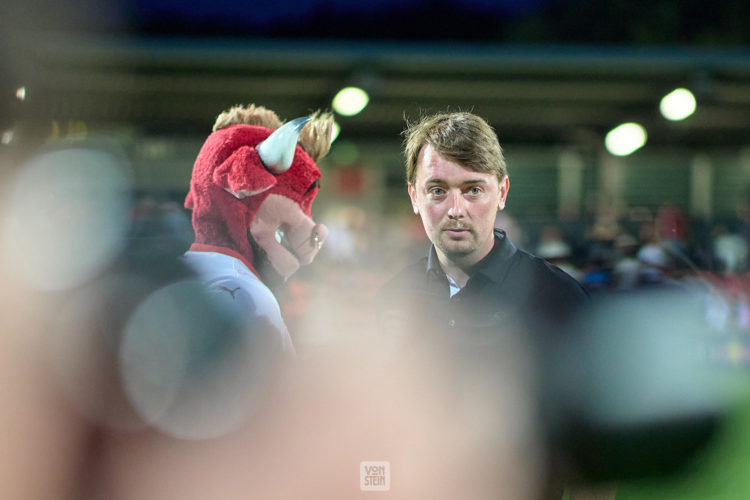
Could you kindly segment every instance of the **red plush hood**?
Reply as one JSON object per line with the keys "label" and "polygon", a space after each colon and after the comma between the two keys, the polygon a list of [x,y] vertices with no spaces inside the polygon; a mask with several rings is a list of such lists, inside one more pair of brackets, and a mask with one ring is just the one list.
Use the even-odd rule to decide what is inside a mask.
{"label": "red plush hood", "polygon": [[260,126],[237,124],[217,130],[207,138],[194,164],[190,189],[185,201],[185,207],[192,210],[192,220],[196,243],[226,248],[240,254],[253,266],[255,261],[252,248],[248,239],[248,232],[260,204],[272,193],[288,198],[297,203],[309,218],[312,203],[318,191],[318,180],[321,176],[320,171],[308,154],[297,144],[291,168],[280,174],[273,174],[266,169],[260,159],[256,147],[274,131]]}

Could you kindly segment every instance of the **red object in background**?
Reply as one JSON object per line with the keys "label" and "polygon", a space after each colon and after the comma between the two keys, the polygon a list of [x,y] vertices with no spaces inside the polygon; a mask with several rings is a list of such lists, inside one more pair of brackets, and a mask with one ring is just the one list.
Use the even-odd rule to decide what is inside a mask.
{"label": "red object in background", "polygon": [[371,184],[372,179],[372,175],[367,169],[360,165],[355,164],[338,168],[326,174],[336,194],[351,197],[363,196]]}
{"label": "red object in background", "polygon": [[678,206],[671,204],[665,204],[659,208],[656,217],[658,235],[661,239],[683,241],[687,241],[688,233],[688,223],[687,218],[682,210]]}
{"label": "red object in background", "polygon": [[301,317],[308,312],[310,299],[310,285],[304,281],[298,279],[288,280],[286,292],[279,300],[281,309],[284,316],[288,322]]}
{"label": "red object in background", "polygon": [[428,238],[421,220],[418,216],[412,218],[410,217],[405,219],[403,224],[405,232],[409,237],[412,243],[423,243],[428,241]]}

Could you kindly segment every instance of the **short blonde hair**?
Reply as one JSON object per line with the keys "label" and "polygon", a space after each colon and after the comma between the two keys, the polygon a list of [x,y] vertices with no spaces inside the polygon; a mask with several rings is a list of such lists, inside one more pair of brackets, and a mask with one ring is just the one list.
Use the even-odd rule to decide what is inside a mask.
{"label": "short blonde hair", "polygon": [[[316,162],[329,152],[331,144],[331,130],[334,119],[332,113],[316,111],[310,115],[312,119],[304,127],[298,140],[299,144],[312,159]],[[251,104],[245,106],[237,105],[221,113],[217,118],[213,127],[213,131],[235,124],[244,124],[260,126],[276,130],[284,124],[274,112],[262,106]]]}
{"label": "short blonde hair", "polygon": [[494,174],[501,182],[507,175],[507,168],[502,149],[494,129],[481,117],[469,112],[451,112],[422,116],[416,123],[407,123],[407,127],[402,134],[405,138],[404,143],[404,153],[406,161],[406,179],[409,184],[415,184],[419,156],[423,147],[428,144],[438,153],[446,159],[472,171]]}

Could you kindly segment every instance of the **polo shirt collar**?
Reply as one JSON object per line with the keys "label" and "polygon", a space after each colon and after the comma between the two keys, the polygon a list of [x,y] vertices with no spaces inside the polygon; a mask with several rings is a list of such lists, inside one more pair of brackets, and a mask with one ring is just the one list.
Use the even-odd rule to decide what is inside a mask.
{"label": "polo shirt collar", "polygon": [[[481,260],[475,267],[471,275],[473,276],[479,273],[493,281],[499,281],[503,275],[502,270],[517,251],[517,249],[508,237],[505,231],[501,229],[494,229],[495,240],[494,245],[490,253]],[[445,273],[440,265],[439,260],[434,245],[431,245],[427,260],[426,269],[426,273],[441,278],[445,281]]]}

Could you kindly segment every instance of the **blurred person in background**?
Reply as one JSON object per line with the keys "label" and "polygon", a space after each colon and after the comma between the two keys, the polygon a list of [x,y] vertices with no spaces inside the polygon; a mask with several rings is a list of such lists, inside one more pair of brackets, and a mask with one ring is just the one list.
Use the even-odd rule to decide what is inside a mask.
{"label": "blurred person in background", "polygon": [[536,255],[553,264],[564,271],[579,282],[583,281],[584,275],[572,262],[572,250],[571,246],[564,237],[561,229],[554,225],[549,224],[542,227],[540,233],[539,242],[535,251]]}
{"label": "blurred person in background", "polygon": [[613,286],[615,290],[622,291],[629,291],[635,289],[639,284],[641,271],[643,264],[637,257],[638,247],[638,242],[633,236],[625,232],[623,232],[616,237],[614,244],[615,248],[615,260],[613,268]]}
{"label": "blurred person in background", "polygon": [[[425,116],[404,131],[407,187],[414,213],[418,215],[432,244],[426,257],[406,268],[382,288],[378,304],[378,314],[385,337],[400,336],[409,347],[422,348],[441,353],[441,367],[457,391],[477,391],[472,385],[481,379],[482,396],[489,401],[500,399],[509,380],[508,366],[515,366],[510,372],[524,380],[524,372],[544,369],[543,363],[535,364],[532,360],[554,351],[553,345],[563,341],[565,328],[588,303],[586,290],[568,274],[540,258],[516,247],[505,231],[494,227],[497,213],[505,208],[510,184],[502,148],[494,131],[486,121],[472,113],[456,112]],[[559,485],[544,485],[544,496],[560,497]],[[552,471],[549,478],[560,472]]]}
{"label": "blurred person in background", "polygon": [[747,270],[749,249],[747,241],[744,237],[739,234],[730,232],[725,225],[719,224],[712,230],[713,243],[712,244],[712,252],[715,258],[715,265],[718,270],[730,272],[742,272]]}

